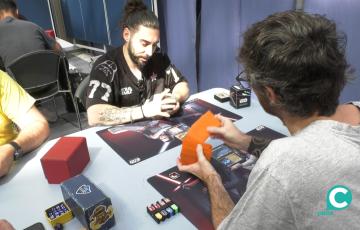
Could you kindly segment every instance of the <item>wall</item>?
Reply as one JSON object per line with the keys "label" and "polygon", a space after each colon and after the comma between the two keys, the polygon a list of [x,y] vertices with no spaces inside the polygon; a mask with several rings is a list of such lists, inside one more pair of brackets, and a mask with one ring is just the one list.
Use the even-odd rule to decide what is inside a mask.
{"label": "wall", "polygon": [[158,0],[159,17],[161,37],[160,43],[163,50],[167,52],[172,62],[188,80],[191,89],[191,93],[194,93],[198,91],[196,75],[196,1],[192,0]]}
{"label": "wall", "polygon": [[293,1],[274,0],[269,1],[257,0],[248,1],[244,0],[240,1],[236,0],[221,1],[213,0],[202,1],[201,18],[201,31],[200,54],[199,86],[200,90],[204,90],[215,87],[221,87],[228,88],[235,83],[235,76],[239,73],[242,68],[236,60],[241,42],[241,35],[246,29],[250,25],[255,22],[264,18],[272,13],[292,9],[293,5]]}
{"label": "wall", "polygon": [[[238,49],[241,45],[241,35],[249,25],[268,16],[273,13],[293,9],[295,5],[295,0],[228,0],[224,1],[212,0],[158,0],[159,19],[161,26],[161,46],[169,55],[173,62],[189,80],[192,93],[215,87],[223,87],[227,88],[234,83],[234,78],[242,68],[236,60]],[[125,0],[61,0],[67,33],[71,37],[87,41],[115,46],[122,45],[121,31],[118,26]],[[358,44],[360,37],[360,30],[356,27],[360,19],[360,0],[305,0],[304,8],[307,12],[324,14],[338,23],[338,28],[346,33],[348,38],[347,55],[348,61],[355,70],[354,78],[345,88],[341,96],[341,101],[360,100],[360,80],[358,76],[360,65],[360,54]],[[35,5],[31,0],[17,0],[20,12],[32,21],[46,29],[51,27],[51,23],[46,0],[37,0]],[[108,13],[110,36],[110,41],[107,34],[104,7],[103,2],[105,2]],[[145,0],[146,5],[151,6],[151,0]],[[197,4],[202,6],[197,10]]]}
{"label": "wall", "polygon": [[[227,88],[234,83],[234,78],[238,72],[242,69],[235,60],[238,50],[242,42],[241,35],[251,24],[264,18],[273,13],[293,9],[295,5],[295,1],[273,0],[251,0],[253,1],[243,0],[239,1],[235,0],[220,1],[214,0],[201,1],[201,22],[197,29],[200,34],[199,58],[194,62],[199,61],[199,68],[191,71],[197,73],[196,78],[196,87],[200,90],[204,90],[215,87],[223,87]],[[348,40],[347,51],[347,57],[348,61],[355,70],[354,79],[348,83],[341,95],[340,101],[343,102],[360,99],[360,78],[358,77],[360,65],[360,55],[358,42],[360,39],[360,31],[357,27],[357,24],[360,20],[360,1],[354,0],[305,0],[305,11],[313,13],[325,14],[336,22],[340,30],[344,31],[347,35]],[[185,12],[181,10],[169,12],[163,29],[167,35],[178,36],[183,40],[191,41],[193,38],[193,27],[189,27],[187,31],[183,29],[186,24],[192,24],[184,21],[191,20],[200,20],[193,18],[193,10],[191,7],[191,11]],[[172,50],[172,55],[179,57],[177,61],[181,62],[181,57],[184,59],[188,58],[192,61],[193,55],[191,50],[188,54],[183,54],[184,50],[189,50],[189,44],[178,43],[178,39],[174,38],[175,42],[171,42],[169,38],[166,45],[168,50]],[[189,63],[185,68],[193,68]],[[180,29],[179,34],[177,31],[178,26]],[[187,4],[185,0],[183,4]]]}
{"label": "wall", "polygon": [[360,1],[356,0],[329,0],[325,1],[319,0],[311,0],[305,1],[304,10],[308,12],[322,14],[333,20],[337,23],[337,28],[341,31],[345,32],[347,36],[347,46],[346,51],[347,55],[347,59],[349,63],[355,71],[353,75],[354,79],[347,84],[341,95],[340,100],[342,102],[347,102],[351,100],[360,100],[360,79],[359,75],[360,67],[360,54],[359,50],[360,32],[358,25],[360,21]]}
{"label": "wall", "polygon": [[41,27],[45,30],[50,29],[52,29],[51,19],[50,16],[48,4],[47,0],[35,0],[37,1],[29,0],[16,0],[20,14],[26,17],[26,19],[32,22],[33,22]]}
{"label": "wall", "polygon": [[[119,22],[122,16],[122,11],[124,6],[127,1],[123,0],[61,0],[63,13],[67,36],[77,39],[94,43],[107,45],[118,46],[122,44],[121,31],[119,27]],[[110,36],[109,38],[106,23],[106,15],[105,8],[107,10],[107,14]],[[151,9],[151,0],[145,0],[146,5]]]}

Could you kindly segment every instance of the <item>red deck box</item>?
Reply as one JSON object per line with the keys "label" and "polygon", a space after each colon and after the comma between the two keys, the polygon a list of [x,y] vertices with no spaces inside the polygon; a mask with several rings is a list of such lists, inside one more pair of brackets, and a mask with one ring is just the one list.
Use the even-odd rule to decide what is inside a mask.
{"label": "red deck box", "polygon": [[45,29],[45,33],[50,37],[54,39],[55,39],[55,34],[54,30],[50,29],[46,30]]}
{"label": "red deck box", "polygon": [[41,162],[45,176],[50,184],[59,184],[65,180],[70,178],[81,173],[86,166],[90,159],[87,145],[85,137],[61,137],[56,143],[41,159]]}

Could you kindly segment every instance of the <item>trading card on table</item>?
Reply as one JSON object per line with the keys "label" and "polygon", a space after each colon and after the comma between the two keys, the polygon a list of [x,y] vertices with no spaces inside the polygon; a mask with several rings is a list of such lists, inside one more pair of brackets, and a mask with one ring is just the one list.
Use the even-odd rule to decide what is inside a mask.
{"label": "trading card on table", "polygon": [[231,166],[237,163],[241,163],[245,161],[246,160],[246,156],[240,152],[237,151],[223,144],[215,148],[214,147],[212,158],[220,162],[224,165],[227,166]]}
{"label": "trading card on table", "polygon": [[248,158],[246,154],[243,154],[243,153],[231,148],[228,146],[224,144],[221,145],[213,149],[211,162],[214,167],[218,172],[224,181],[227,181],[231,179],[232,171],[240,167],[242,163],[246,162]]}
{"label": "trading card on table", "polygon": [[230,100],[230,95],[228,91],[222,91],[224,92],[215,93],[214,95],[214,99],[218,100],[219,102],[223,102],[222,103]]}
{"label": "trading card on table", "polygon": [[243,160],[245,160],[245,157],[241,157],[237,154],[233,152],[234,153],[231,153],[223,158],[221,161],[225,166],[229,166],[230,167],[237,163],[239,163]]}
{"label": "trading card on table", "polygon": [[186,136],[187,132],[181,132],[183,133],[179,133],[175,135],[176,138],[180,140],[184,140],[182,139]]}
{"label": "trading card on table", "polygon": [[189,127],[187,125],[183,124],[178,124],[167,130],[167,133],[172,136],[176,137],[177,139],[182,140],[184,138],[188,131]]}

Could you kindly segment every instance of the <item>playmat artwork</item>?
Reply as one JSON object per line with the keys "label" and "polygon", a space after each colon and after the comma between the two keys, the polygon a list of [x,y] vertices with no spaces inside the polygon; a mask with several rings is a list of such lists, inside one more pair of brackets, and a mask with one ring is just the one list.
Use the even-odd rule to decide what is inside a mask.
{"label": "playmat artwork", "polygon": [[196,99],[185,103],[177,114],[169,119],[159,120],[152,120],[142,121],[131,124],[127,124],[115,126],[99,131],[96,133],[121,157],[129,164],[132,165],[166,151],[181,144],[182,140],[193,123],[202,115],[209,110],[214,114],[220,114],[233,120],[234,121],[241,119],[242,117],[212,104],[199,99]]}

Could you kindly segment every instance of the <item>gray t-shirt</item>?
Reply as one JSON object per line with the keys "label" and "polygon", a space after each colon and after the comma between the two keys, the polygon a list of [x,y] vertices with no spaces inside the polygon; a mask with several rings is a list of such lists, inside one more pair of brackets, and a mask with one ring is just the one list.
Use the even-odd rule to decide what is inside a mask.
{"label": "gray t-shirt", "polygon": [[[221,224],[219,229],[305,229],[360,229],[360,125],[354,126],[329,120],[320,120],[314,122],[293,136],[275,140],[264,150],[249,177],[246,192],[229,215]],[[352,200],[346,209],[333,211],[327,209],[328,192],[336,185],[346,186],[352,194]],[[335,200],[339,203],[346,201],[350,193],[342,191],[342,193],[336,193]]]}
{"label": "gray t-shirt", "polygon": [[20,20],[16,19],[12,17],[7,17],[0,21],[0,57],[5,67],[9,65],[13,60],[22,55],[31,52],[39,50],[43,50],[52,49],[55,45],[55,41],[52,37],[47,36],[41,28],[35,24],[28,21]]}

